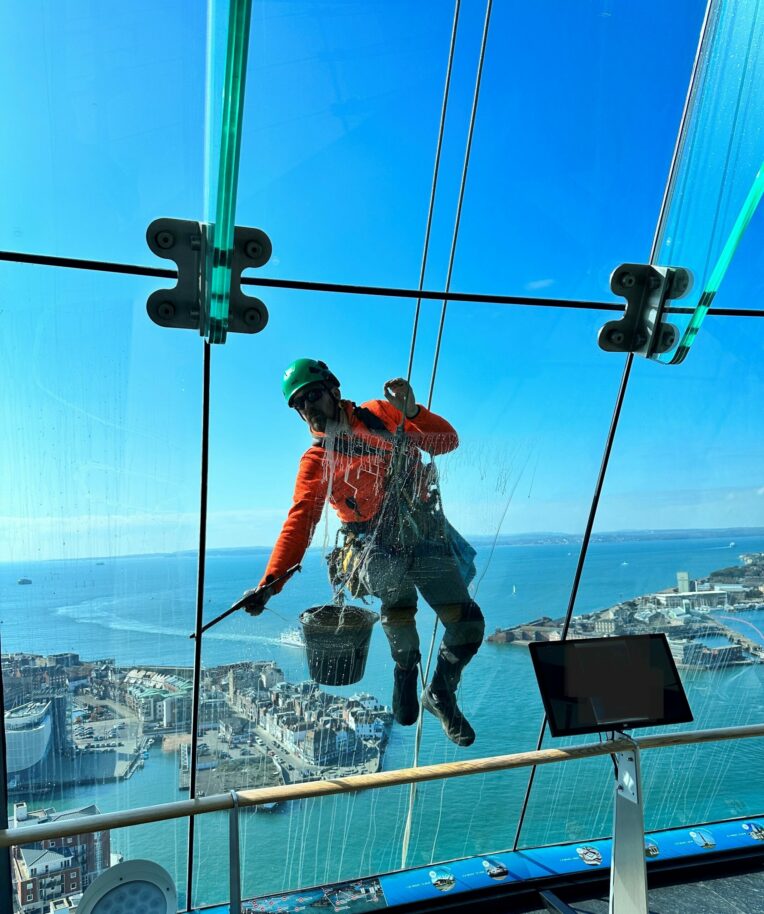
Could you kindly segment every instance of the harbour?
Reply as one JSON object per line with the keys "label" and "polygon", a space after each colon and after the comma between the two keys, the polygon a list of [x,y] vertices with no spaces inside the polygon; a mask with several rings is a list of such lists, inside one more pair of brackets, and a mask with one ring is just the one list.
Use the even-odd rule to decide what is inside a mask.
{"label": "harbour", "polygon": [[[103,657],[124,673],[141,669],[162,676],[190,676],[192,654],[187,617],[193,610],[195,563],[193,555],[112,560],[102,568],[85,562],[41,563],[30,571],[36,588],[16,587],[17,571],[4,595],[7,601],[36,591],[35,610],[5,612],[3,654],[17,650],[50,657],[69,647],[83,658]],[[406,791],[392,790],[286,804],[267,815],[243,816],[241,828],[245,860],[257,849],[257,866],[246,866],[242,875],[245,898],[399,867]],[[409,858],[412,865],[510,847],[514,838],[513,822],[522,801],[524,782],[519,777],[462,780],[418,787]],[[764,749],[752,741],[744,753],[714,752],[715,765],[701,764],[694,748],[675,750],[670,757],[652,759],[646,775],[649,828],[742,815],[757,806],[757,788],[748,774],[764,763]],[[482,647],[464,679],[461,700],[479,736],[466,758],[521,751],[536,740],[542,713],[527,653],[489,642]],[[730,555],[727,539],[598,544],[590,548],[589,575],[582,581],[579,612],[598,612],[639,593],[658,592],[684,567],[694,579],[706,576]],[[569,543],[504,547],[497,551],[478,595],[491,629],[510,627],[540,616],[548,606],[564,606],[576,556]],[[179,799],[180,744],[189,739],[189,727],[179,722],[159,733],[158,720],[145,722],[142,735],[157,740],[128,779],[61,786],[55,783],[33,797],[30,808],[46,805],[62,811],[92,804],[104,812]],[[276,663],[289,683],[306,682],[307,669],[303,652],[280,642],[285,621],[267,612],[255,621],[241,613],[204,641],[203,672],[256,660]],[[609,826],[607,813],[596,812],[599,779],[565,781],[546,770],[538,775],[549,785],[536,797],[527,841],[553,844],[581,834],[604,834]],[[686,671],[683,675],[698,726],[740,725],[760,716],[764,665]],[[182,884],[186,866],[187,823],[165,823],[113,832],[112,848],[127,858],[147,857],[158,861]],[[214,611],[247,588],[260,553],[219,553],[209,564],[208,599]],[[365,679],[355,686],[328,690],[346,698],[365,690],[389,705],[392,673],[386,644],[378,630],[373,637]],[[313,604],[326,582],[318,549],[289,594],[276,605],[280,616],[296,617],[301,607]],[[223,863],[209,858],[195,886],[195,904],[216,904],[227,897],[227,870]],[[383,771],[412,764],[414,729],[393,726],[381,760]],[[419,764],[451,760],[458,756],[437,727],[425,721]],[[226,817],[204,817],[197,822],[199,846],[226,846]],[[453,825],[446,812],[456,804],[471,811],[466,827]],[[740,551],[764,551],[764,538],[736,539]],[[743,610],[730,613],[737,620],[756,624],[761,614]],[[207,744],[220,727],[207,727],[198,740]],[[423,635],[431,618],[422,606],[419,621]],[[701,811],[687,805],[701,793],[705,797]],[[216,750],[199,756],[199,764],[215,760]],[[21,621],[35,612],[38,623],[32,628]],[[165,583],[170,572],[177,583],[169,592]],[[499,806],[507,812],[498,822],[492,812]],[[267,742],[257,723],[251,732]],[[493,695],[502,695],[499,716]]]}

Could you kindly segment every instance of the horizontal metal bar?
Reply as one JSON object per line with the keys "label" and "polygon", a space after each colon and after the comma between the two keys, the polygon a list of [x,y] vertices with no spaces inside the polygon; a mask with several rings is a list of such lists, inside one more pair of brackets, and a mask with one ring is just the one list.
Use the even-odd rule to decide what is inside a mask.
{"label": "horizontal metal bar", "polygon": [[0,251],[0,261],[83,270],[176,279],[178,275],[177,270],[114,262],[98,261],[86,259],[61,257],[9,251]]}
{"label": "horizontal metal bar", "polygon": [[[429,781],[482,774],[607,755],[632,748],[633,742],[629,739],[617,739],[590,744],[528,752],[412,768],[406,768],[335,779],[293,784],[276,787],[234,791],[241,807],[355,792]],[[233,805],[233,796],[229,793],[126,810],[41,825],[0,830],[0,847],[5,847],[69,836],[193,816],[230,809]],[[641,737],[634,740],[642,750],[764,736],[764,724],[746,726],[681,732]]]}
{"label": "horizontal metal bar", "polygon": [[495,295],[484,293],[463,293],[450,291],[426,290],[417,290],[401,288],[291,280],[285,280],[254,277],[244,277],[241,283],[263,287],[287,289],[291,290],[362,295],[371,296],[456,302],[513,305],[596,311],[623,312],[624,306],[617,302],[603,302],[518,296]]}
{"label": "horizontal metal bar", "polygon": [[[486,293],[463,293],[450,291],[426,290],[255,277],[242,277],[241,284],[267,288],[278,288],[290,290],[425,300],[511,305],[622,313],[625,308],[622,303],[518,296],[495,295]],[[151,277],[177,279],[177,271],[170,269],[130,264],[7,251],[0,251],[0,261]],[[764,309],[711,308],[707,314],[714,316],[749,317],[764,317]],[[665,313],[678,314],[693,314],[692,308],[670,308]]]}

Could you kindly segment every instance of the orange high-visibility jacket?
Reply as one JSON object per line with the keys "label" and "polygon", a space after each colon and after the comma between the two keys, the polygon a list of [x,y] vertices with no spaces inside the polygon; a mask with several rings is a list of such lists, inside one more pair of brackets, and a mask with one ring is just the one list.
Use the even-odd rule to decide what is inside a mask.
{"label": "orange high-visibility jacket", "polygon": [[[342,522],[363,522],[374,518],[381,508],[387,472],[392,454],[392,442],[367,426],[357,415],[355,403],[342,400],[341,405],[350,426],[349,441],[356,446],[342,448],[313,444],[302,456],[297,474],[292,505],[273,550],[260,586],[283,575],[289,568],[301,561],[319,522],[327,499]],[[458,434],[445,419],[420,405],[414,419],[405,419],[404,430],[409,450],[406,463],[410,469],[412,459],[421,467],[420,450],[436,456],[454,450],[458,445]],[[361,410],[367,410],[383,423],[389,433],[394,434],[400,421],[400,412],[385,400],[372,400],[361,405]],[[276,585],[273,589],[277,593],[283,585]]]}

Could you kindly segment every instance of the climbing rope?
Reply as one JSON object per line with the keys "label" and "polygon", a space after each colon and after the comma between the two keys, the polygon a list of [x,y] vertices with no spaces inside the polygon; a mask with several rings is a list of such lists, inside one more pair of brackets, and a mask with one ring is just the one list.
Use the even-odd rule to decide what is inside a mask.
{"label": "climbing rope", "polygon": [[[487,0],[475,85],[460,183],[456,213],[450,249],[445,292],[449,293],[451,283],[472,144],[492,9],[492,0]],[[459,4],[457,0],[456,5],[441,119],[438,147],[433,181],[420,280],[419,291],[423,289],[424,275],[430,235],[430,227],[435,196],[438,168],[458,23]],[[401,867],[405,868],[407,864],[417,786],[413,782],[409,789],[409,799],[402,843]],[[447,307],[447,299],[442,305],[426,408],[431,408]],[[420,676],[423,688],[427,685],[439,624],[436,614],[426,662],[423,668],[420,660]],[[423,715],[421,704],[415,734],[413,767],[418,767],[423,727]],[[410,381],[421,299],[417,299],[407,380]],[[402,430],[405,413],[401,421]]]}

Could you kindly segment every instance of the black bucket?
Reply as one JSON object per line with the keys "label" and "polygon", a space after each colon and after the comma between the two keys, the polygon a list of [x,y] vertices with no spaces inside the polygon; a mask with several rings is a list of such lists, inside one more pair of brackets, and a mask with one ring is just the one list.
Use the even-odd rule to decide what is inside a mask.
{"label": "black bucket", "polygon": [[328,604],[307,609],[299,617],[303,630],[310,676],[316,683],[326,685],[349,685],[358,682],[364,674],[372,630],[379,617],[375,612],[359,607]]}

